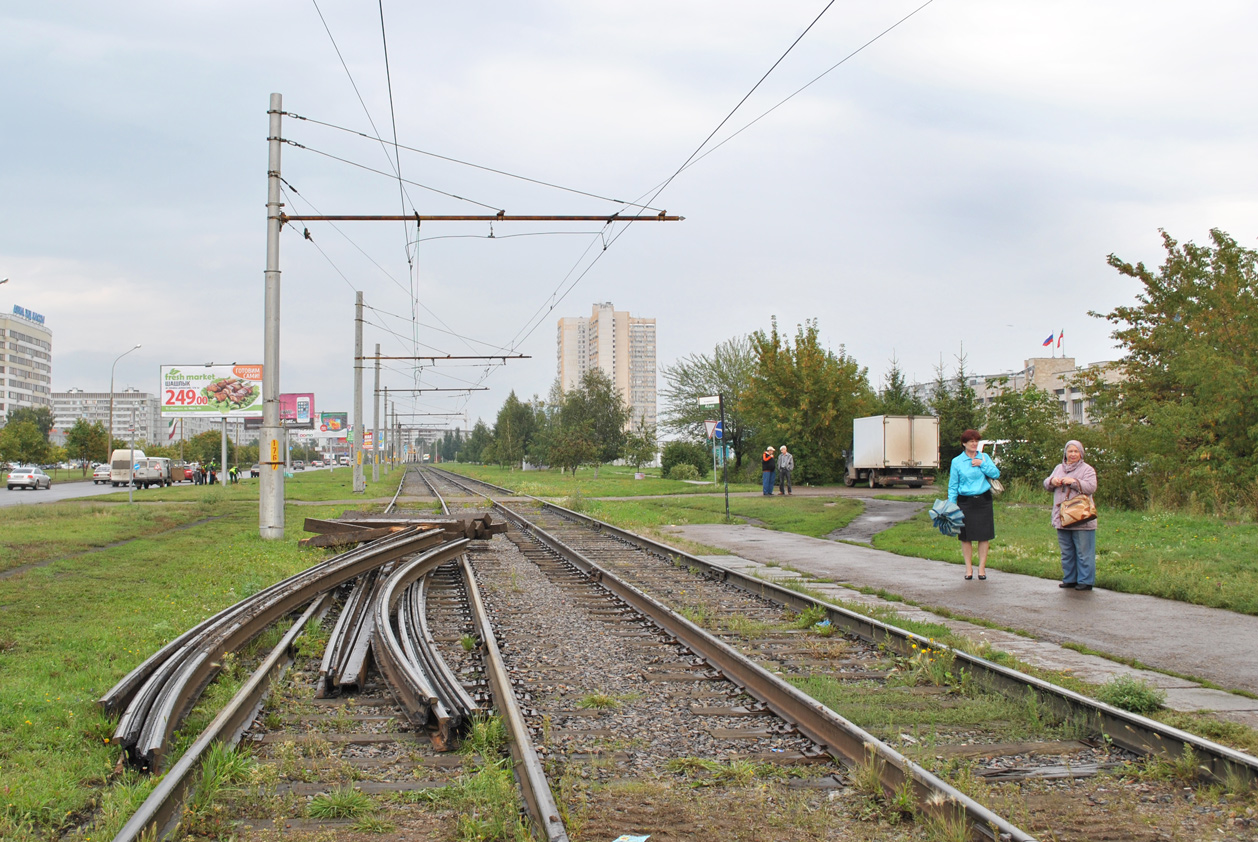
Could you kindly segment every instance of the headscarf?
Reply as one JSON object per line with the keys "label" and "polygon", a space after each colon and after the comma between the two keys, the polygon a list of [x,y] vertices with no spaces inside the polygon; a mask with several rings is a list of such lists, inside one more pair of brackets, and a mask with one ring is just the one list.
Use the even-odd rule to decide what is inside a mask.
{"label": "headscarf", "polygon": [[[1086,451],[1082,443],[1077,440],[1069,440],[1063,448],[1062,466],[1063,473],[1067,475],[1072,474],[1086,464]],[[1068,461],[1067,452],[1071,445],[1076,446],[1080,453],[1080,458],[1078,462],[1072,464]]]}

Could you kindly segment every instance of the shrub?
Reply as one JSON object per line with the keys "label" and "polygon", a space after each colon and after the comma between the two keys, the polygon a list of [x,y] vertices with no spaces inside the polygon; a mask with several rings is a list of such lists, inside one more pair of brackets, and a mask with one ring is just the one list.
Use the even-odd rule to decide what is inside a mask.
{"label": "shrub", "polygon": [[1098,701],[1138,714],[1151,713],[1161,708],[1166,698],[1165,692],[1150,685],[1142,679],[1137,679],[1128,674],[1120,674],[1111,679],[1099,688],[1096,695]]}
{"label": "shrub", "polygon": [[700,475],[698,471],[693,465],[686,463],[682,463],[673,466],[669,472],[668,478],[679,481],[688,480],[695,480],[699,479]]}
{"label": "shrub", "polygon": [[661,459],[662,476],[677,479],[672,473],[672,469],[679,464],[688,464],[694,467],[698,478],[706,477],[711,468],[712,456],[705,445],[684,441],[673,441],[665,444]]}

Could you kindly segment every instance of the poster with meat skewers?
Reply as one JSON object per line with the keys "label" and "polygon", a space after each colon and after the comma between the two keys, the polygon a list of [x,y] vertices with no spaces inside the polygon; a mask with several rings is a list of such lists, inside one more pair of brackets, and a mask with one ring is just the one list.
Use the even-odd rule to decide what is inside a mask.
{"label": "poster with meat skewers", "polygon": [[207,415],[240,418],[262,416],[262,365],[213,365],[161,366],[161,415],[166,416]]}

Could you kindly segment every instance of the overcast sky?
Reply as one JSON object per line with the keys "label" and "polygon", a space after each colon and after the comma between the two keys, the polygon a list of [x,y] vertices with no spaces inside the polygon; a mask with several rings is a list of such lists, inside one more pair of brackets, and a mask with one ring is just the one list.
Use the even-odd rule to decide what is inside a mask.
{"label": "overcast sky", "polygon": [[[426,223],[419,232],[400,223],[318,223],[286,228],[280,245],[283,286],[281,389],[316,392],[319,411],[351,408],[354,289],[363,290],[370,312],[365,342],[395,356],[423,353],[531,355],[505,366],[425,369],[423,387],[485,384],[490,392],[425,394],[415,410],[492,417],[508,392],[545,395],[556,374],[556,322],[603,301],[657,321],[660,365],[737,335],[817,318],[823,340],[867,365],[875,386],[895,355],[909,378],[928,380],[942,357],[950,371],[963,344],[970,369],[986,374],[1020,368],[1050,332],[1065,331],[1065,351],[1084,363],[1116,357],[1107,323],[1086,315],[1133,301],[1138,287],[1105,265],[1106,254],[1160,264],[1160,226],[1179,239],[1202,241],[1218,226],[1252,247],[1258,230],[1257,7],[1253,3],[937,0],[677,177],[652,203],[686,221],[618,226],[497,223]],[[378,2],[32,2],[0,1],[0,275],[0,305],[43,312],[54,335],[54,389],[106,390],[112,360],[137,341],[144,347],[118,364],[118,385],[156,391],[159,364],[262,361],[268,97],[281,92],[287,117],[282,167],[290,213],[357,214],[609,214],[646,195],[672,176],[826,5],[824,1],[383,3],[388,77]],[[922,0],[837,1],[705,148],[718,144],[920,6]],[[419,150],[596,195],[562,191],[406,151],[401,156],[404,196],[382,144],[311,121],[391,138]],[[406,363],[393,363],[383,382],[395,390],[415,385]]]}

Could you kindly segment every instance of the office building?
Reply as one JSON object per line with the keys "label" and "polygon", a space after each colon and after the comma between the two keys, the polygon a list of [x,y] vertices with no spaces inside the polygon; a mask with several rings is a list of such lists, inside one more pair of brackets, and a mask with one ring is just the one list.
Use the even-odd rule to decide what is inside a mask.
{"label": "office building", "polygon": [[564,317],[558,321],[557,344],[558,377],[562,389],[566,391],[576,386],[585,373],[594,368],[601,369],[616,387],[630,410],[630,429],[636,429],[641,421],[656,426],[656,319],[631,316],[627,311],[616,311],[611,303],[593,304],[591,317]]}
{"label": "office building", "polygon": [[52,333],[45,325],[43,316],[15,304],[12,314],[0,314],[0,349],[4,349],[0,361],[0,427],[10,410],[18,408],[52,407],[51,372],[51,353]]}

